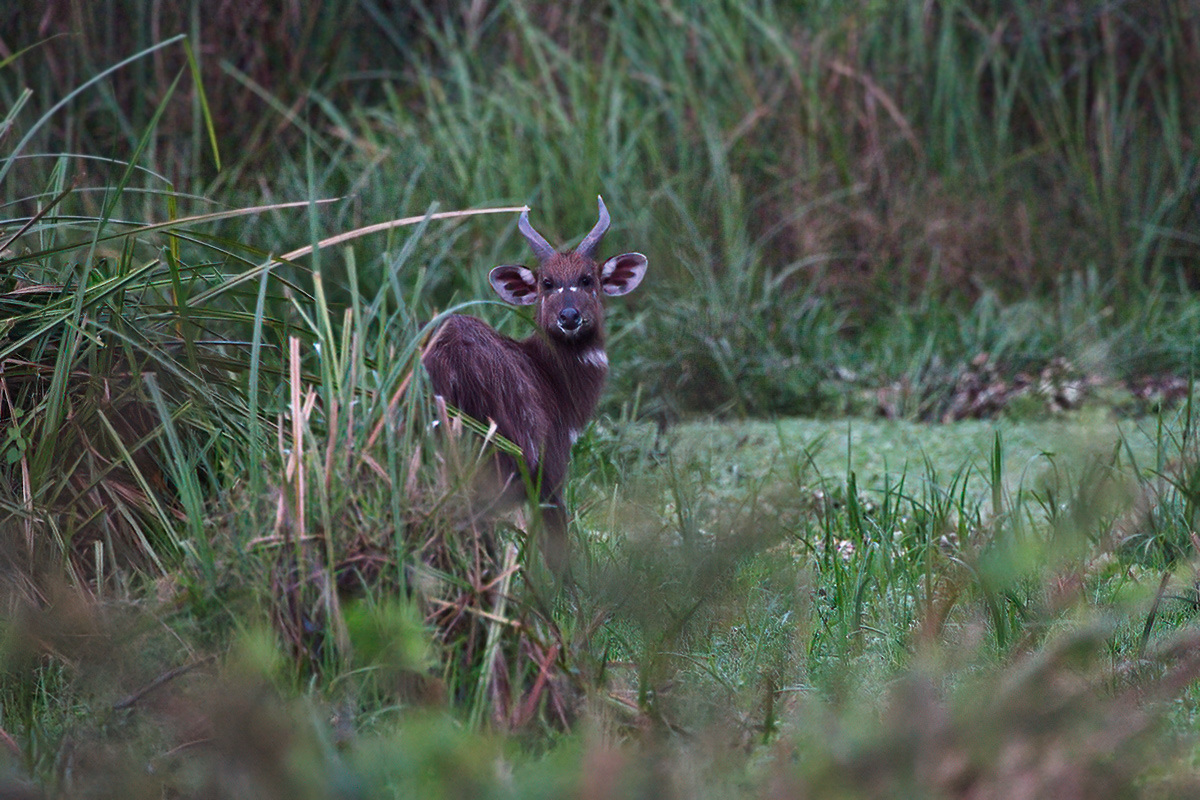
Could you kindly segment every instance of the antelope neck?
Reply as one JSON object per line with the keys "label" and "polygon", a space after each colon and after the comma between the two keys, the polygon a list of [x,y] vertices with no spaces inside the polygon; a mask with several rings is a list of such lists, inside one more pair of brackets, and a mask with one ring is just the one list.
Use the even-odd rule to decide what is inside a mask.
{"label": "antelope neck", "polygon": [[564,419],[570,427],[582,429],[598,401],[607,373],[607,357],[602,334],[592,336],[584,343],[564,343],[547,336],[535,334],[525,345],[539,363],[547,388],[559,398]]}
{"label": "antelope neck", "polygon": [[581,352],[578,357],[581,363],[605,370],[607,370],[608,362],[607,354],[603,346],[597,344],[590,347]]}

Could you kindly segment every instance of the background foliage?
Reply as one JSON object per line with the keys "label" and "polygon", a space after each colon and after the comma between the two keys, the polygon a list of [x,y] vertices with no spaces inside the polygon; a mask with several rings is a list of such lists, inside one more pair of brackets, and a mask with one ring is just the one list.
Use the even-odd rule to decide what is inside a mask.
{"label": "background foliage", "polygon": [[[20,86],[36,89],[25,116],[67,96],[85,77],[176,32],[186,33],[205,92],[190,78],[184,46],[160,48],[71,100],[41,131],[43,151],[124,157],[138,144],[150,115],[172,90],[138,162],[181,192],[256,204],[308,194],[349,198],[321,213],[324,231],[427,210],[529,202],[550,239],[565,242],[590,226],[598,191],[618,210],[611,245],[628,242],[649,254],[655,278],[640,300],[639,335],[624,343],[621,393],[640,385],[661,414],[691,411],[802,412],[837,409],[838,374],[871,387],[936,369],[953,371],[983,351],[1014,373],[1063,356],[1083,370],[1121,379],[1190,369],[1196,321],[1178,305],[1196,290],[1197,88],[1187,77],[1200,61],[1196,13],[1187,2],[848,4],[684,3],[397,5],[370,3],[249,3],[228,14],[201,4],[76,4],[60,0],[33,14],[12,6],[3,39],[8,53],[57,35],[6,66],[10,108]],[[480,294],[484,264],[522,256],[507,227],[487,223],[421,247],[444,255],[446,266],[398,277],[439,303]],[[238,228],[236,238],[296,242],[312,234],[298,216],[269,215]],[[62,163],[68,181],[114,169],[94,161]],[[20,164],[32,186],[41,184],[53,161]],[[991,309],[1016,302],[1020,319],[989,320]],[[878,356],[898,334],[908,341],[899,359]],[[364,265],[380,247],[367,240],[358,255]],[[344,278],[329,290],[344,303]]]}

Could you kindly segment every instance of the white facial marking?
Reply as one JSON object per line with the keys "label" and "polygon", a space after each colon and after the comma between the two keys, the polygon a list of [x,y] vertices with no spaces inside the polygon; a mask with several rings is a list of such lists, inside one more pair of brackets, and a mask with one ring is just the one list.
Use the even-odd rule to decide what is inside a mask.
{"label": "white facial marking", "polygon": [[606,353],[603,349],[597,348],[593,348],[580,355],[580,360],[584,363],[600,368],[607,368],[608,362]]}

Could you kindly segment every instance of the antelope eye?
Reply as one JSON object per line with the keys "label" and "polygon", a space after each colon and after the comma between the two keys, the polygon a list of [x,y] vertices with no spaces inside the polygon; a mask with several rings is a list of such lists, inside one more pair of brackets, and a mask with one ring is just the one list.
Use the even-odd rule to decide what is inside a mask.
{"label": "antelope eye", "polygon": [[542,284],[545,289],[549,289],[553,288],[553,281],[547,277],[542,280]]}
{"label": "antelope eye", "polygon": [[592,283],[592,278],[586,275],[581,278],[580,283],[581,287],[590,287]]}

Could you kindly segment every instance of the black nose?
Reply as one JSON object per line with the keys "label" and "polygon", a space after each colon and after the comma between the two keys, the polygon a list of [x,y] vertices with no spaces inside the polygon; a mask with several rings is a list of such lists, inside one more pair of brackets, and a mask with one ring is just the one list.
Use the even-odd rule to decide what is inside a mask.
{"label": "black nose", "polygon": [[573,331],[579,328],[582,321],[582,317],[579,311],[575,308],[569,308],[562,309],[558,316],[558,324],[561,329],[565,331]]}

